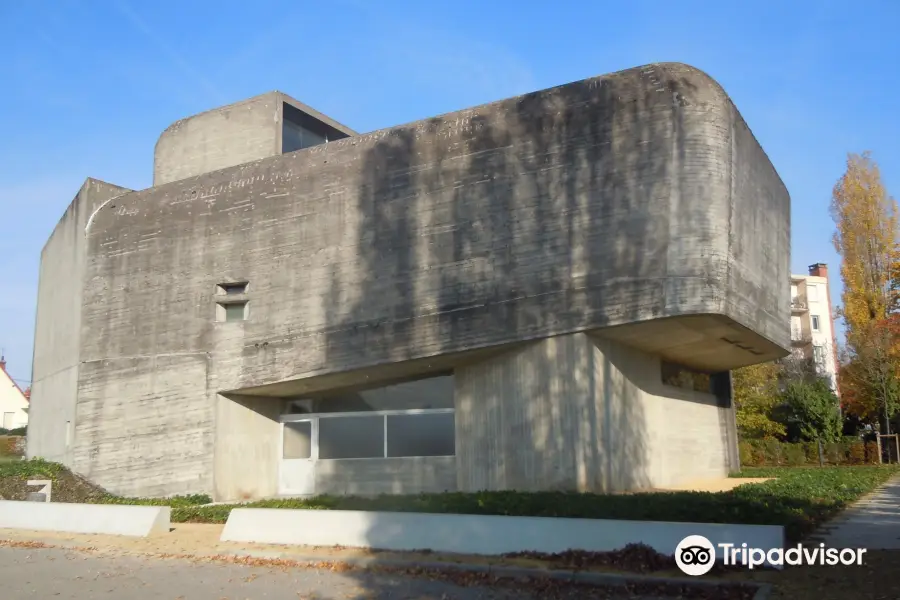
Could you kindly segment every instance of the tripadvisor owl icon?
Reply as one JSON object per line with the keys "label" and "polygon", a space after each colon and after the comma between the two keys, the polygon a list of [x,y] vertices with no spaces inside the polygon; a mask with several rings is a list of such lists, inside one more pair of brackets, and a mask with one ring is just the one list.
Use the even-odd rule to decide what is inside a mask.
{"label": "tripadvisor owl icon", "polygon": [[697,535],[692,535],[683,539],[676,548],[675,553],[676,564],[683,573],[693,576],[699,576],[708,573],[712,568],[715,562],[715,548],[709,540],[703,536]]}

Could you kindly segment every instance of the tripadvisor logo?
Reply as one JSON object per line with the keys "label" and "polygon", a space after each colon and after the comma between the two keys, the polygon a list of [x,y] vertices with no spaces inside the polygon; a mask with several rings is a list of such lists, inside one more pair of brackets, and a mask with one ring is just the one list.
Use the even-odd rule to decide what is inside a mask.
{"label": "tripadvisor logo", "polygon": [[719,548],[723,566],[741,565],[751,569],[765,565],[778,567],[786,565],[796,566],[805,565],[835,566],[839,565],[862,565],[865,549],[846,548],[842,549],[826,548],[824,542],[817,547],[804,547],[800,544],[787,549],[777,548],[766,550],[759,548],[750,548],[745,542],[739,546],[732,543],[721,543],[715,546],[704,536],[694,535],[684,538],[675,549],[675,561],[680,570],[688,575],[695,576],[704,575],[712,569],[716,561],[716,550]]}
{"label": "tripadvisor logo", "polygon": [[676,548],[675,553],[676,564],[683,573],[693,576],[699,576],[708,573],[712,568],[715,562],[715,547],[705,536],[691,535],[683,539]]}

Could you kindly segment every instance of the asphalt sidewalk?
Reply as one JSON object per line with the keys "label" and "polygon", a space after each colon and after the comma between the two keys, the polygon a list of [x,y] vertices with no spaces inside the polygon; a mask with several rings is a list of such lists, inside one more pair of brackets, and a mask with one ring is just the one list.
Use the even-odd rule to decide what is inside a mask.
{"label": "asphalt sidewalk", "polygon": [[831,548],[865,548],[869,550],[900,550],[900,476],[897,476],[876,491],[855,503],[833,520],[826,524],[805,542],[807,544],[822,543]]}

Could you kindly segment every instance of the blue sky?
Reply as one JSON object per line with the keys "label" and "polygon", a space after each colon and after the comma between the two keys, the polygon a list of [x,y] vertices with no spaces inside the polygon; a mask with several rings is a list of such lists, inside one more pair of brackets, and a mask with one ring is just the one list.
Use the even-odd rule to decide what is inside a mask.
{"label": "blue sky", "polygon": [[[792,269],[803,274],[812,262],[828,262],[836,276],[839,260],[830,242],[834,226],[828,211],[831,189],[842,172],[847,151],[871,150],[881,166],[889,190],[900,195],[900,120],[897,116],[900,2],[761,1],[745,2],[583,1],[421,1],[193,0],[57,0],[0,3],[0,225],[0,345],[6,354],[9,372],[24,385],[29,384],[39,255],[43,244],[86,176],[137,189],[151,185],[153,147],[160,132],[174,120],[276,88],[361,132],[365,132],[651,62],[684,61],[708,72],[728,90],[792,194]],[[832,289],[833,301],[839,302],[839,285]]]}

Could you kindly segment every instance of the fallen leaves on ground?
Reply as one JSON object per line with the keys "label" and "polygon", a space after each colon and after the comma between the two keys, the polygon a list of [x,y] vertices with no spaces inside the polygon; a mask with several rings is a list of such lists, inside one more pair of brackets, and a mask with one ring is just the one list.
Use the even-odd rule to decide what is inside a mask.
{"label": "fallen leaves on ground", "polygon": [[[513,577],[483,572],[474,572],[451,568],[433,569],[418,567],[403,567],[374,563],[364,566],[337,561],[301,561],[279,558],[226,555],[199,555],[164,553],[151,553],[143,556],[161,559],[179,559],[197,563],[224,563],[284,571],[300,569],[324,570],[335,573],[366,573],[404,576],[442,582],[462,587],[501,588],[528,593],[543,600],[564,600],[573,599],[596,600],[616,598],[650,596],[691,600],[751,600],[757,587],[738,580],[722,586],[699,586],[691,583],[679,584],[661,584],[653,582],[632,581],[618,585],[599,585],[540,576]],[[55,546],[38,542],[18,542],[10,540],[0,540],[0,545],[43,548],[51,548]],[[96,548],[67,547],[66,549],[92,551]],[[255,577],[251,575],[246,579],[251,581]]]}

